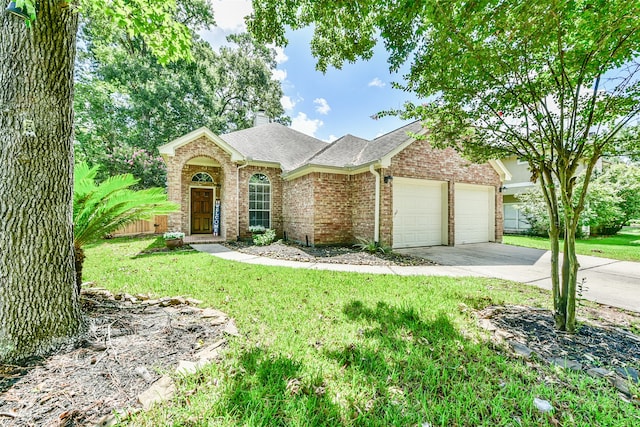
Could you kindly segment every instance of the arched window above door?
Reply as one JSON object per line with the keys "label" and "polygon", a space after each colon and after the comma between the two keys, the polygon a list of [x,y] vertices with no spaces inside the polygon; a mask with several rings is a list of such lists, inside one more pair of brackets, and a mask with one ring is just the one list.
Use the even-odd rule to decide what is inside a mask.
{"label": "arched window above door", "polygon": [[202,182],[213,183],[213,178],[208,173],[204,172],[198,172],[192,177],[191,181],[194,182]]}

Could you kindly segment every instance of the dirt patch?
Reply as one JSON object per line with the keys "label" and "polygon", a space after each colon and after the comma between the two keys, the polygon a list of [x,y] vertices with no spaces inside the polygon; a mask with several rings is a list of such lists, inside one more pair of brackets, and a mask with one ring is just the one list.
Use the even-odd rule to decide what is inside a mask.
{"label": "dirt patch", "polygon": [[244,253],[257,256],[294,261],[314,263],[327,263],[361,265],[398,266],[436,265],[432,261],[422,258],[399,254],[392,252],[382,252],[370,253],[354,247],[335,246],[307,247],[291,243],[285,243],[280,241],[264,246],[251,245],[243,242],[233,242],[224,244],[231,249]]}
{"label": "dirt patch", "polygon": [[101,422],[117,409],[139,408],[138,396],[165,373],[172,373],[180,360],[192,360],[194,353],[204,346],[221,339],[227,318],[213,320],[203,315],[203,311],[178,298],[147,302],[131,297],[118,301],[98,293],[83,296],[82,301],[90,325],[87,339],[79,348],[60,353],[27,367],[4,366],[2,370],[3,393],[0,397],[0,426],[59,426],[92,425]]}

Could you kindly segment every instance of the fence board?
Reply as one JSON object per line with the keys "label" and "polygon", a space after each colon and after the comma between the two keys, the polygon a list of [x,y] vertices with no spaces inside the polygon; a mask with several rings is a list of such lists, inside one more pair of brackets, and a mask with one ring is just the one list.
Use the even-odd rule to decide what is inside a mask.
{"label": "fence board", "polygon": [[120,236],[144,234],[165,233],[168,229],[168,215],[156,215],[153,220],[147,221],[139,220],[113,233],[114,236]]}

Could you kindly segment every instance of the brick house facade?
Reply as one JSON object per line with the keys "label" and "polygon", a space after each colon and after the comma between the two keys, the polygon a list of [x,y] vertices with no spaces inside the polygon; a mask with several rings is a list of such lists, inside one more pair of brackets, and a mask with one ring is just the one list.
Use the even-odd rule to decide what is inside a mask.
{"label": "brick house facade", "polygon": [[[455,245],[457,240],[468,241],[467,235],[478,241],[502,241],[502,199],[499,193],[504,177],[499,161],[476,165],[464,159],[453,149],[440,150],[432,149],[426,141],[409,137],[409,132],[422,132],[421,124],[416,122],[370,141],[348,135],[330,144],[315,139],[278,124],[271,123],[219,136],[202,128],[161,147],[160,151],[167,165],[168,197],[182,206],[181,211],[170,216],[168,228],[190,234],[213,233],[213,229],[195,219],[197,215],[214,215],[213,199],[219,201],[220,226],[218,230],[219,238],[225,240],[250,237],[249,226],[260,222],[276,230],[277,236],[312,245],[351,244],[360,239],[401,247],[436,244]],[[471,208],[480,218],[477,225],[461,212]],[[203,192],[214,195],[212,202],[201,198]]]}

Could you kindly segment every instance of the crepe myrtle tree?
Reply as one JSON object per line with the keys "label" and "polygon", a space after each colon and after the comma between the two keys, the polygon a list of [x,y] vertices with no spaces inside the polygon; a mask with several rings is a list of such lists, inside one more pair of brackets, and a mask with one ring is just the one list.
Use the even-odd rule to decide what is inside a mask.
{"label": "crepe myrtle tree", "polygon": [[[622,151],[638,141],[637,115],[640,109],[639,61],[640,43],[640,2],[584,0],[541,0],[526,2],[516,0],[436,1],[356,0],[345,2],[254,0],[254,14],[247,20],[250,31],[262,41],[286,45],[286,28],[315,27],[310,49],[318,59],[317,68],[324,71],[330,66],[340,68],[343,62],[370,58],[378,39],[382,40],[389,55],[390,70],[396,71],[407,62],[410,70],[396,86],[425,100],[421,105],[406,104],[400,111],[385,111],[378,115],[395,114],[422,120],[429,131],[426,137],[435,147],[454,146],[473,161],[515,155],[528,162],[533,181],[541,184],[550,220],[549,229],[552,257],[551,270],[555,321],[557,329],[575,332],[575,308],[578,262],[575,251],[576,230],[594,168],[603,155],[613,151]],[[581,188],[576,188],[576,173],[584,168],[585,180]],[[559,260],[561,230],[565,237],[562,264]]]}
{"label": "crepe myrtle tree", "polygon": [[188,30],[173,20],[175,0],[82,0],[68,3],[57,0],[16,0],[14,13],[5,12],[3,5],[0,17],[0,202],[0,362],[17,361],[31,356],[43,354],[72,340],[82,332],[84,327],[75,282],[72,218],[73,122],[73,72],[79,11],[101,22],[105,32],[121,29],[136,35],[165,62],[190,56]]}

